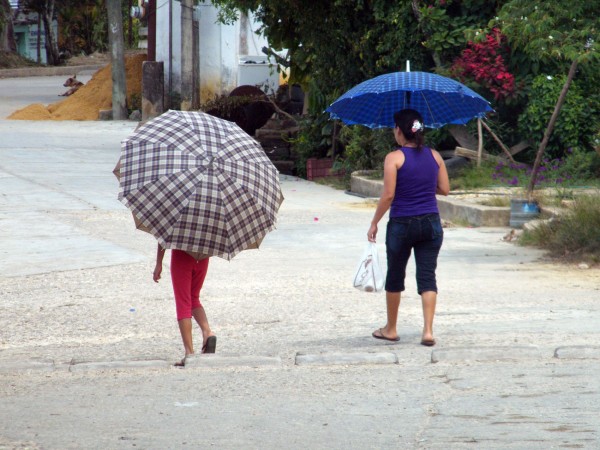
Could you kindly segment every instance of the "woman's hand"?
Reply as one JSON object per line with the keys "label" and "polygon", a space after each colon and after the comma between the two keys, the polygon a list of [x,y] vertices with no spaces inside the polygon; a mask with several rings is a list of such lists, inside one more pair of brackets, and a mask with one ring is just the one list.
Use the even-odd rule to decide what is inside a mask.
{"label": "woman's hand", "polygon": [[159,279],[160,281],[162,270],[162,265],[156,265],[156,266],[153,273],[153,278],[154,282],[158,283]]}
{"label": "woman's hand", "polygon": [[376,224],[371,224],[371,225],[368,231],[367,236],[369,241],[375,243],[376,241],[376,237],[378,230],[378,228]]}

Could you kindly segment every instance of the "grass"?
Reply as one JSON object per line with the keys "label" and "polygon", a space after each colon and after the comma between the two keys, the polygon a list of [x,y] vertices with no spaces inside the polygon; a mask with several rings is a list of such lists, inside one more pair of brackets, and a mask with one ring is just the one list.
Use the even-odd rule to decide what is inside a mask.
{"label": "grass", "polygon": [[473,166],[465,169],[460,173],[460,176],[452,178],[451,183],[452,190],[464,190],[486,188],[490,187],[494,170],[494,166],[489,164],[483,164],[482,166],[478,167]]}
{"label": "grass", "polygon": [[509,207],[510,205],[510,198],[506,196],[494,196],[480,201],[479,202],[480,204],[485,206],[498,207]]}
{"label": "grass", "polygon": [[335,189],[342,190],[348,190],[348,183],[344,177],[330,176],[327,177],[323,177],[315,178],[314,182],[318,184],[323,185],[329,186]]}
{"label": "grass", "polygon": [[550,256],[568,261],[585,261],[595,264],[600,263],[600,201],[597,195],[582,195],[576,197],[569,210],[558,218],[544,222],[532,230],[524,232],[519,242],[523,245],[529,245],[543,248],[549,251]]}

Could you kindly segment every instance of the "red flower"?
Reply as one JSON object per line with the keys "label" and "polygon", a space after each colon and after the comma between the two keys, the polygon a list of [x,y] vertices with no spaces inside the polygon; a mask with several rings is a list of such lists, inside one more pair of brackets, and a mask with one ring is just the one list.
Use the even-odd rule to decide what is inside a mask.
{"label": "red flower", "polygon": [[486,36],[485,42],[479,43],[469,42],[459,58],[456,59],[451,69],[454,74],[462,79],[470,78],[477,82],[488,89],[493,93],[496,99],[504,98],[514,93],[515,88],[514,77],[507,69],[502,55],[503,45],[506,39],[497,29],[493,29],[491,33]]}

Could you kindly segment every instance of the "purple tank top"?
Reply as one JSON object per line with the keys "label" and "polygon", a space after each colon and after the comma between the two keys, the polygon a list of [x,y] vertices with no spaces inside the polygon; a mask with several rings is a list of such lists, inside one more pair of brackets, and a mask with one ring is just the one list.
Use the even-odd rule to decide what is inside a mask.
{"label": "purple tank top", "polygon": [[400,217],[415,216],[433,213],[439,213],[436,196],[439,167],[429,147],[423,147],[419,150],[409,147],[403,147],[397,150],[404,152],[405,158],[404,163],[397,173],[395,195],[390,210],[390,217]]}

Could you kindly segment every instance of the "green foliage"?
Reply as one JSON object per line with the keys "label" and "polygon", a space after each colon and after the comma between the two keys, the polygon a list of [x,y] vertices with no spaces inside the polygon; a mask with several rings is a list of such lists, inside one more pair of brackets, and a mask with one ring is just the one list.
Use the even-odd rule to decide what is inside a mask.
{"label": "green foliage", "polygon": [[[572,149],[565,157],[553,159],[546,158],[542,161],[537,181],[537,185],[544,188],[551,187],[559,194],[566,191],[575,186],[599,185],[600,177],[600,157],[595,151]],[[525,187],[531,175],[531,167],[521,163],[507,163],[503,162],[497,163],[485,162],[479,167],[472,165],[468,166],[461,171],[460,175],[452,180],[452,189],[469,189],[482,188],[500,185],[510,187]]]}
{"label": "green foliage", "polygon": [[292,151],[295,156],[295,167],[299,176],[306,176],[306,161],[310,158],[322,158],[327,156],[331,148],[331,125],[326,116],[321,115],[314,117],[307,116],[301,119],[299,123],[300,130],[297,136],[291,141],[292,145]]}
{"label": "green foliage", "polygon": [[494,165],[485,161],[479,168],[473,164],[466,167],[461,171],[459,176],[451,180],[451,186],[452,190],[466,190],[483,188],[488,187],[494,184],[492,176],[494,172]]}
{"label": "green foliage", "polygon": [[[563,156],[568,149],[579,148],[589,148],[595,125],[594,121],[595,105],[589,103],[590,97],[586,96],[579,88],[576,80],[574,80],[568,93],[546,151],[553,159]],[[534,140],[536,149],[542,140],[549,119],[555,107],[556,101],[566,80],[566,76],[553,76],[540,75],[534,79],[530,93],[529,104],[518,120],[518,127],[521,135]]]}
{"label": "green foliage", "polygon": [[343,165],[347,173],[358,170],[365,170],[382,169],[385,157],[394,147],[395,142],[391,131],[386,129],[381,129],[373,130],[360,126],[351,126],[349,127],[344,127],[340,135],[341,140],[345,146],[345,152]]}
{"label": "green foliage", "polygon": [[594,0],[558,0],[548,1],[510,0],[500,10],[497,18],[492,21],[491,26],[499,26],[513,44],[527,53],[531,59],[543,61],[554,60],[565,60],[569,61],[577,60],[581,63],[592,61],[598,61],[600,46],[598,39],[598,2]]}
{"label": "green foliage", "polygon": [[567,176],[579,183],[596,180],[600,180],[600,155],[592,150],[573,149],[564,160],[562,167],[563,172],[567,178]]}
{"label": "green foliage", "polygon": [[439,59],[436,63],[437,65],[450,63],[466,45],[472,33],[471,30],[483,27],[495,15],[496,3],[483,0],[469,0],[465,1],[447,0],[436,0],[438,1],[420,2],[419,15],[420,26],[426,37],[423,43],[424,47],[433,52]]}
{"label": "green foliage", "polygon": [[596,263],[600,262],[600,202],[598,194],[578,196],[567,213],[552,221],[544,223],[532,231],[526,231],[520,240],[520,244],[537,246],[549,250],[551,255],[557,257],[565,257],[571,260],[587,259]]}

